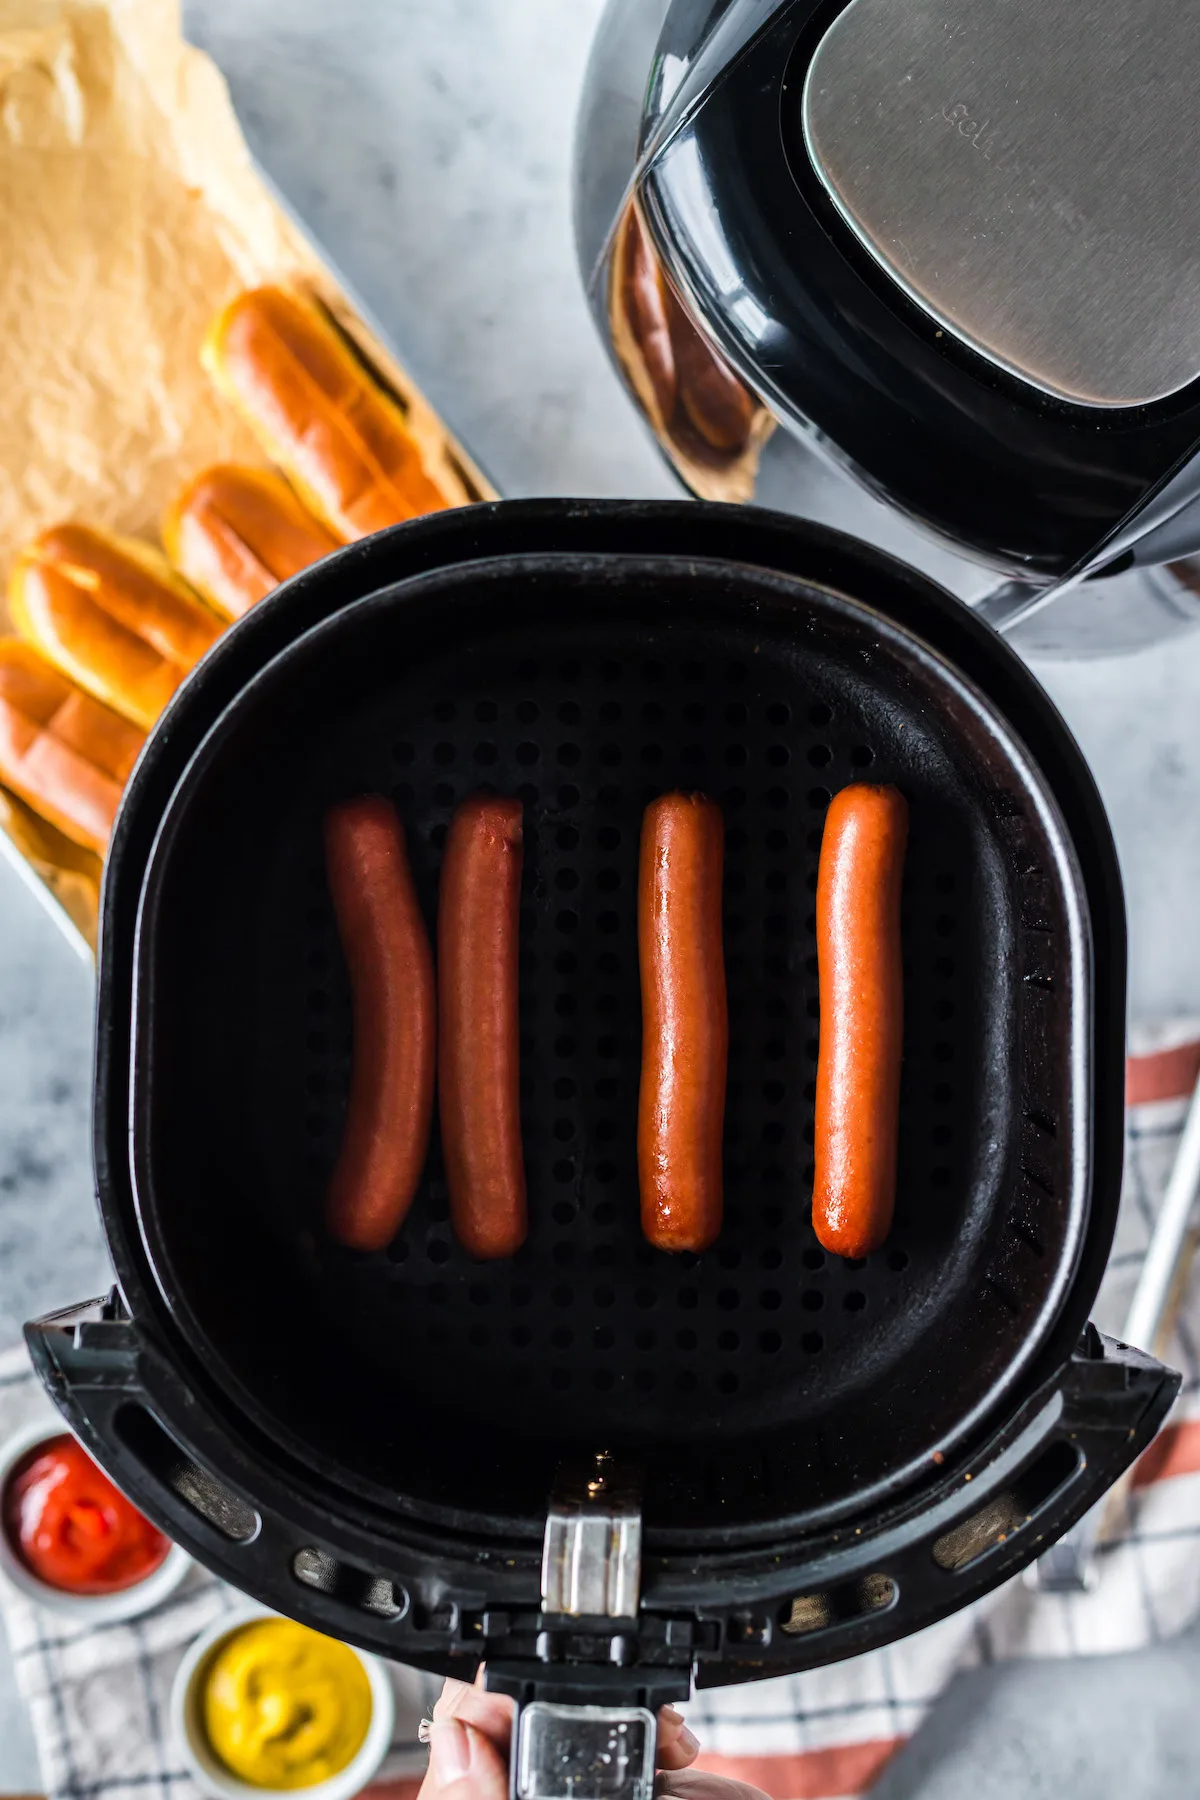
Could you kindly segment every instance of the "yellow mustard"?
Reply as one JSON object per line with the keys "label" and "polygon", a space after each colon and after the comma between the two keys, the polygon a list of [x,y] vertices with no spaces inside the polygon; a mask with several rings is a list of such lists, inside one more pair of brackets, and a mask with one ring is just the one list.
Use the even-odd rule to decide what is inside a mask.
{"label": "yellow mustard", "polygon": [[336,1775],[352,1761],[366,1738],[372,1711],[371,1687],[360,1660],[347,1646],[288,1620],[266,1619],[243,1626],[222,1643],[206,1671],[202,1705],[203,1722],[214,1754],[240,1779],[264,1789],[291,1790],[310,1786]]}

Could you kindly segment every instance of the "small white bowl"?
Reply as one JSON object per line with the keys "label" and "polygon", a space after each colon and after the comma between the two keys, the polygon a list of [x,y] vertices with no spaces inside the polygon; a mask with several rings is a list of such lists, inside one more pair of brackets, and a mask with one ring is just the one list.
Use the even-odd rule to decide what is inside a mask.
{"label": "small white bowl", "polygon": [[[4,1520],[0,1516],[0,1571],[11,1586],[41,1605],[82,1622],[110,1624],[143,1614],[162,1602],[174,1591],[191,1565],[191,1559],[181,1547],[173,1543],[162,1563],[139,1581],[109,1594],[76,1594],[42,1581],[20,1558],[10,1541]],[[73,1434],[59,1414],[48,1413],[17,1431],[0,1448],[0,1510],[4,1504],[8,1483],[18,1465],[38,1446]]]}
{"label": "small white bowl", "polygon": [[[248,1605],[223,1616],[198,1637],[186,1653],[173,1682],[169,1712],[174,1740],[196,1784],[213,1800],[263,1800],[263,1796],[285,1791],[266,1788],[240,1780],[215,1754],[208,1741],[200,1710],[203,1678],[218,1647],[242,1628],[260,1619],[275,1619],[282,1616],[261,1605]],[[351,1800],[373,1780],[389,1751],[394,1725],[394,1691],[384,1664],[373,1655],[348,1645],[362,1665],[370,1684],[372,1708],[367,1734],[356,1756],[341,1772],[325,1781],[287,1791],[296,1800]]]}

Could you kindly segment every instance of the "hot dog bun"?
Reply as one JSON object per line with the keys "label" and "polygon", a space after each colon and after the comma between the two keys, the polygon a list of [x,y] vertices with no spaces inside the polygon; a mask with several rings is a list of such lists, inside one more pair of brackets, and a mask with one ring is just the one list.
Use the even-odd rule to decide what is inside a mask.
{"label": "hot dog bun", "polygon": [[241,293],[215,320],[202,349],[202,360],[218,387],[243,415],[269,455],[292,480],[306,505],[342,540],[353,541],[408,518],[445,508],[451,502],[426,471],[421,452],[396,402],[378,386],[334,326],[315,306],[280,288],[268,286]]}
{"label": "hot dog bun", "polygon": [[13,569],[9,592],[10,611],[17,630],[77,684],[145,730],[150,727],[188,672],[221,633],[222,624],[173,571],[163,557],[144,543],[71,522],[46,531],[20,552]]}
{"label": "hot dog bun", "polygon": [[13,638],[0,640],[0,780],[33,810],[78,845],[103,855],[125,783],[144,741],[144,733],[76,687],[29,645]]}
{"label": "hot dog bun", "polygon": [[163,543],[173,564],[217,611],[235,621],[277,585],[335,550],[339,540],[307,512],[285,480],[274,472],[229,464],[210,467],[194,478],[173,500],[163,520]]}

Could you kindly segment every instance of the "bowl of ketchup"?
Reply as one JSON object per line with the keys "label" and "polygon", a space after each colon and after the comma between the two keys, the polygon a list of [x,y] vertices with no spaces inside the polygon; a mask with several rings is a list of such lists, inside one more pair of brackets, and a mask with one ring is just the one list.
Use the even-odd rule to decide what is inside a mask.
{"label": "bowl of ketchup", "polygon": [[98,1621],[131,1617],[159,1603],[178,1583],[191,1560],[131,1504],[73,1436],[56,1421],[42,1419],[26,1427],[0,1448],[0,1568],[11,1584],[44,1605]]}

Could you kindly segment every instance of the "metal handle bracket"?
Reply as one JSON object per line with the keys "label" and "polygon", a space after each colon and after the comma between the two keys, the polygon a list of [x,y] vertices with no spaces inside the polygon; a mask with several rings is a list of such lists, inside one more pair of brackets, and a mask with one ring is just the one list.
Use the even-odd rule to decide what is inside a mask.
{"label": "metal handle bracket", "polygon": [[588,1462],[561,1468],[548,1512],[544,1537],[541,1584],[543,1611],[548,1614],[635,1619],[639,1606],[642,1526],[640,1470],[619,1463],[605,1451]]}

